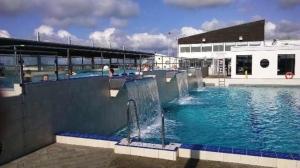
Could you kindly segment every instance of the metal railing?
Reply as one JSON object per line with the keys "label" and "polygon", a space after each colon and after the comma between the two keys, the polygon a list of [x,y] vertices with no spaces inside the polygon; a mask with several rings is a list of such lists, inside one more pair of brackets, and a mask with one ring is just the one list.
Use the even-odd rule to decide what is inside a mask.
{"label": "metal railing", "polygon": [[127,139],[128,145],[129,145],[131,141],[131,136],[130,138],[131,132],[130,124],[131,126],[130,117],[131,119],[130,115],[131,117],[130,112],[130,105],[132,101],[134,108],[135,112],[134,113],[136,118],[136,122],[138,130],[138,140],[142,139],[141,138],[141,133],[140,128],[138,115],[137,108],[135,100],[131,99],[129,99],[127,103],[127,122],[128,134]]}
{"label": "metal railing", "polygon": [[161,130],[161,138],[162,148],[166,147],[165,146],[165,129],[164,116],[164,112],[165,111],[161,110],[161,123],[162,121],[161,125],[162,123],[161,127],[162,125]]}

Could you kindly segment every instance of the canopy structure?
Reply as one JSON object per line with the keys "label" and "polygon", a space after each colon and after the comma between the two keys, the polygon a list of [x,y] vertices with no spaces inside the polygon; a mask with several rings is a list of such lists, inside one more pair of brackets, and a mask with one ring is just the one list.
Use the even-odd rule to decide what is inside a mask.
{"label": "canopy structure", "polygon": [[49,42],[45,42],[29,40],[20,39],[4,38],[0,38],[0,54],[15,54],[15,52],[20,54],[31,55],[52,55],[66,57],[78,56],[91,58],[95,57],[112,58],[124,58],[124,57],[132,59],[137,58],[143,57],[141,58],[153,57],[155,53],[151,53],[135,51],[115,49],[97,47],[66,44]]}

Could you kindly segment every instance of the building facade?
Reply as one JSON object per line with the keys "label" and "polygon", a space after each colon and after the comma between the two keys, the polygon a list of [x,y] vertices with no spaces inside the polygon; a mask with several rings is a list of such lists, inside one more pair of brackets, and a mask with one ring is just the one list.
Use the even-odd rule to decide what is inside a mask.
{"label": "building facade", "polygon": [[[280,78],[285,77],[286,72],[292,72],[295,78],[300,78],[298,69],[299,65],[300,54],[299,52],[300,42],[288,40],[282,41],[265,41],[265,20],[259,20],[261,21],[252,22],[204,33],[182,38],[178,40],[178,57],[192,59],[201,59],[203,62],[203,66],[208,66],[210,76],[223,75],[230,76],[233,78]],[[265,60],[265,64],[269,63],[269,65],[261,69],[260,62],[264,63]],[[263,61],[259,59],[266,59]]]}

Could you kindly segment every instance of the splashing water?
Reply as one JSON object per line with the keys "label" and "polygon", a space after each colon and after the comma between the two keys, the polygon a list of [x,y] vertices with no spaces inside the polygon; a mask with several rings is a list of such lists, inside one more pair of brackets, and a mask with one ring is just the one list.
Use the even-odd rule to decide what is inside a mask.
{"label": "splashing water", "polygon": [[[160,130],[161,122],[161,109],[158,91],[156,80],[153,78],[145,78],[147,79],[137,80],[131,81],[126,83],[126,85],[128,92],[128,98],[131,99],[135,100],[137,106],[138,118],[140,123],[141,135],[142,138],[148,134],[153,132],[153,129],[158,130]],[[138,135],[138,130],[135,124],[132,124],[132,135],[134,136]],[[132,110],[131,109],[132,123],[136,122],[136,119],[134,115],[134,111]]]}
{"label": "splashing water", "polygon": [[186,72],[181,72],[176,74],[177,86],[178,84],[179,97],[183,97],[188,95],[189,94],[188,91],[188,87],[187,72],[185,71]]}
{"label": "splashing water", "polygon": [[203,86],[203,78],[201,69],[196,69],[195,71],[195,75],[197,79],[197,82],[198,88],[202,88]]}

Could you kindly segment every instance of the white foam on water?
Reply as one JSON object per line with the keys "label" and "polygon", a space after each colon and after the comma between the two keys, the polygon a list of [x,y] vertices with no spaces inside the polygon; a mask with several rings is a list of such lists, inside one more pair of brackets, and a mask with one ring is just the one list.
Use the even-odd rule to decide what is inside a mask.
{"label": "white foam on water", "polygon": [[205,104],[198,99],[198,98],[191,96],[184,96],[186,97],[182,97],[178,99],[175,99],[169,103],[175,104],[182,105],[194,105]]}

